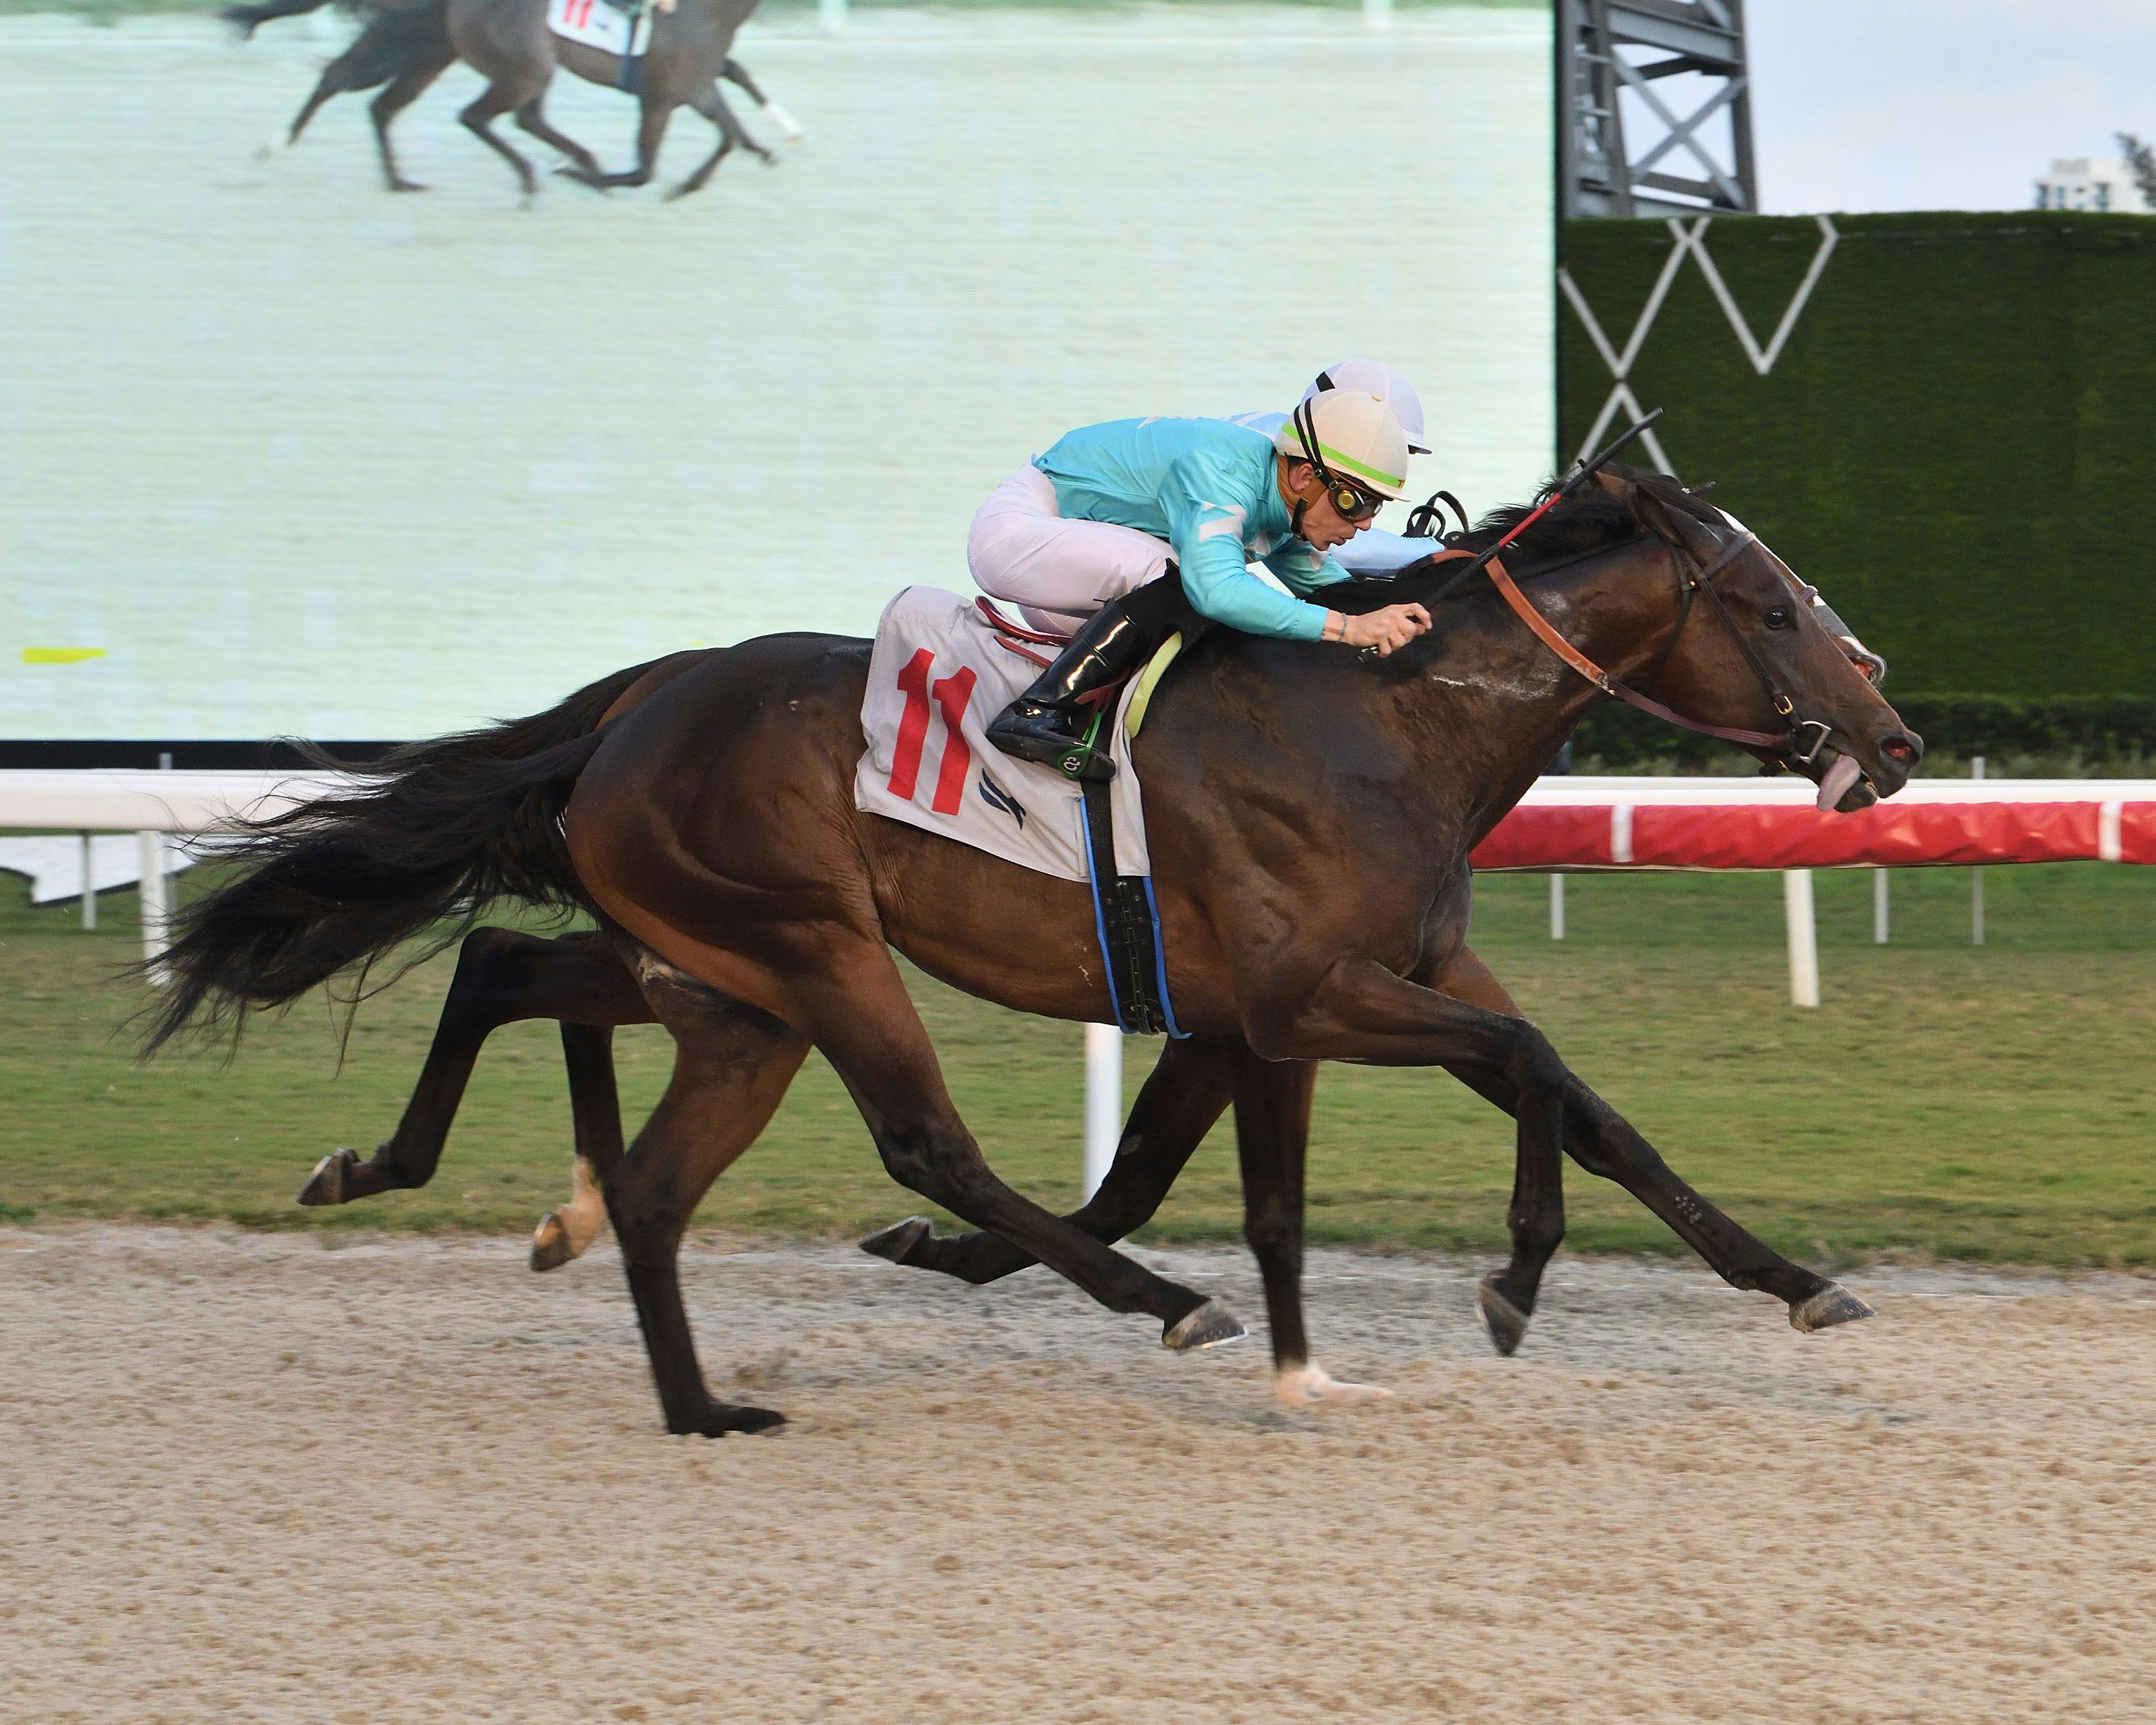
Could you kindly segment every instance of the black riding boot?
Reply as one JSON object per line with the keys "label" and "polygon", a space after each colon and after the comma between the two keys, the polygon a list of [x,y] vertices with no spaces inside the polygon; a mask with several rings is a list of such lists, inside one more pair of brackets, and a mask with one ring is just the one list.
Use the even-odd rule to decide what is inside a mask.
{"label": "black riding boot", "polygon": [[1178,572],[1172,563],[1164,575],[1103,608],[1086,621],[1037,680],[986,728],[988,739],[1004,753],[1050,764],[1072,778],[1109,780],[1116,775],[1105,737],[1089,750],[1085,739],[1097,710],[1081,707],[1081,697],[1105,688],[1141,667],[1189,613]]}

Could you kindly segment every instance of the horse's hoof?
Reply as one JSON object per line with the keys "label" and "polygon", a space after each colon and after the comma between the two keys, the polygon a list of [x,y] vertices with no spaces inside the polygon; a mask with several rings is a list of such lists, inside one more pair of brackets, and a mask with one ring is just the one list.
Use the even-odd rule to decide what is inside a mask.
{"label": "horse's hoof", "polygon": [[361,1159],[358,1153],[351,1147],[341,1147],[320,1160],[297,1198],[298,1204],[311,1207],[341,1204],[347,1201],[346,1179],[348,1172],[357,1166]]}
{"label": "horse's hoof", "polygon": [[1337,1381],[1320,1367],[1308,1364],[1277,1372],[1274,1382],[1275,1398],[1290,1406],[1306,1406],[1328,1404],[1351,1404],[1390,1399],[1393,1393],[1381,1387]]}
{"label": "horse's hoof", "polygon": [[1478,1307],[1494,1347],[1502,1356],[1512,1356],[1523,1337],[1530,1319],[1497,1290],[1495,1275],[1485,1277],[1478,1286],[1476,1296]]}
{"label": "horse's hoof", "polygon": [[431,189],[428,185],[399,178],[389,183],[388,189],[393,193],[424,193]]}
{"label": "horse's hoof", "polygon": [[1248,1332],[1230,1308],[1217,1298],[1209,1299],[1163,1330],[1163,1346],[1173,1351],[1194,1351],[1229,1343],[1244,1337]]}
{"label": "horse's hoof", "polygon": [[733,1433],[752,1434],[774,1430],[787,1424],[786,1416],[777,1411],[745,1404],[714,1404],[704,1418],[691,1429],[693,1434],[710,1438],[721,1438]]}
{"label": "horse's hoof", "polygon": [[530,1254],[530,1267],[534,1272],[543,1273],[559,1268],[582,1255],[567,1229],[556,1214],[550,1213],[536,1229]]}
{"label": "horse's hoof", "polygon": [[932,1224],[927,1217],[914,1215],[860,1240],[860,1248],[866,1253],[896,1263],[906,1262],[910,1252],[932,1233]]}
{"label": "horse's hoof", "polygon": [[1790,1308],[1789,1320],[1793,1328],[1805,1333],[1876,1316],[1873,1307],[1839,1284],[1829,1283],[1815,1295]]}

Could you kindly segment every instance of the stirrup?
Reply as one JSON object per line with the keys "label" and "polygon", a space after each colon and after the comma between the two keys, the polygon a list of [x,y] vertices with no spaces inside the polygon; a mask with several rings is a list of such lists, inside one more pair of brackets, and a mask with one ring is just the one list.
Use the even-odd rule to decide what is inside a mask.
{"label": "stirrup", "polygon": [[1026,701],[1023,696],[986,728],[988,740],[1004,753],[1050,766],[1072,781],[1110,781],[1116,776],[1116,762],[1096,745],[1106,709],[1097,710],[1082,736],[1073,736],[1055,723],[1071,716],[1055,704]]}

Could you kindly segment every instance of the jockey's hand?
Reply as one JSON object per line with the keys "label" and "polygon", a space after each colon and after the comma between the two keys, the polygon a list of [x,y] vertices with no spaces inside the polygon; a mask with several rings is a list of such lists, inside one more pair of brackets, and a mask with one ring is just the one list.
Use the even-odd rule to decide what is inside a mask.
{"label": "jockey's hand", "polygon": [[1344,632],[1337,637],[1351,646],[1372,651],[1381,658],[1404,645],[1432,626],[1428,611],[1419,602],[1389,605],[1367,614],[1344,616]]}

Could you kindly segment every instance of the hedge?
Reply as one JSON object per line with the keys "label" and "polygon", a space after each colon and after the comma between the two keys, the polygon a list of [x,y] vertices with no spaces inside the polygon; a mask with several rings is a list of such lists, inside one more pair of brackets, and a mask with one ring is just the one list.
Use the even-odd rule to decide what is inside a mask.
{"label": "hedge", "polygon": [[[1893,662],[1895,693],[1938,696],[1942,737],[1958,753],[1975,752],[1974,723],[2003,735],[2071,737],[2089,749],[2128,733],[2146,744],[2145,703],[2156,676],[2156,217],[2033,213],[1837,216],[1838,245],[1770,373],[1757,376],[1696,261],[1687,257],[1630,372],[1640,403],[1668,408],[1661,437],[1673,465],[1686,480],[1717,480],[1717,493]],[[1620,349],[1674,243],[1665,222],[1584,219],[1563,223],[1563,262]],[[1812,218],[1717,218],[1705,245],[1762,345],[1769,338],[1822,239]],[[1570,305],[1560,304],[1559,421],[1564,449],[1577,449],[1609,393],[1612,377]],[[1956,706],[1952,691],[2024,699],[2137,697],[2127,708]]]}

